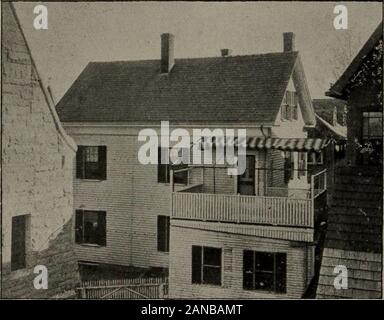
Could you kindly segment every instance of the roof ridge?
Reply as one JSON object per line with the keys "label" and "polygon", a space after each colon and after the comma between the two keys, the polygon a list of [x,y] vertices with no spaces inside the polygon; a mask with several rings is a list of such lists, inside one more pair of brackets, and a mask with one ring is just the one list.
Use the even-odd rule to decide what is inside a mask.
{"label": "roof ridge", "polygon": [[[175,61],[197,60],[216,59],[221,59],[226,60],[236,58],[245,58],[258,57],[272,55],[296,55],[300,52],[296,51],[292,51],[288,52],[273,52],[253,54],[239,55],[233,55],[224,57],[218,56],[197,57],[193,57],[175,58]],[[156,62],[160,61],[160,57],[159,59],[142,59],[126,60],[122,60],[100,61],[89,61],[90,64],[105,64],[114,63],[147,62]]]}

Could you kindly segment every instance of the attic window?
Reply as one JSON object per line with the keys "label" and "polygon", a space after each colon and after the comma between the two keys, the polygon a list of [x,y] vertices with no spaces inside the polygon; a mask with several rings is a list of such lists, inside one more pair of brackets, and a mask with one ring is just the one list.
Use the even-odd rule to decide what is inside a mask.
{"label": "attic window", "polygon": [[282,104],[281,109],[281,119],[284,120],[297,120],[298,118],[298,100],[296,92],[287,90],[285,93]]}

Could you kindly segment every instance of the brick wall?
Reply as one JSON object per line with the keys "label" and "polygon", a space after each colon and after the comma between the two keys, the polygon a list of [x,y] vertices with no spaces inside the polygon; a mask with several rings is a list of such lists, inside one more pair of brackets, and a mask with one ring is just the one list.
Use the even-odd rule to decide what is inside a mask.
{"label": "brick wall", "polygon": [[[2,185],[3,189],[2,220],[2,255],[3,297],[48,297],[73,288],[78,278],[73,252],[72,217],[72,160],[74,156],[74,147],[65,142],[65,136],[59,133],[57,123],[40,84],[38,76],[22,33],[10,3],[2,3],[2,99]],[[10,272],[12,217],[19,215],[29,215],[26,245],[27,260],[25,269]],[[33,269],[38,263],[48,267],[48,290],[36,290],[32,288]]]}

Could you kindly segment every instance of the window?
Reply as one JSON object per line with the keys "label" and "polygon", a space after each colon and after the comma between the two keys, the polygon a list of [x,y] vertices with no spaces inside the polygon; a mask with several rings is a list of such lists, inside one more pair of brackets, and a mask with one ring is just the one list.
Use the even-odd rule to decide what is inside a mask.
{"label": "window", "polygon": [[298,155],[298,178],[302,178],[301,177],[306,175],[306,153],[304,152],[299,152]]}
{"label": "window", "polygon": [[382,139],[383,134],[382,123],[382,112],[363,112],[363,139]]}
{"label": "window", "polygon": [[284,180],[286,185],[291,179],[293,179],[294,169],[294,167],[293,156],[291,152],[285,152],[284,155]]}
{"label": "window", "polygon": [[308,164],[313,165],[322,165],[324,161],[323,157],[323,153],[321,152],[317,152],[313,151],[313,152],[308,153]]}
{"label": "window", "polygon": [[[163,164],[161,160],[161,152],[162,148],[158,148],[158,183],[169,183],[170,181],[170,170],[178,170],[183,169],[188,167],[188,164],[180,163],[182,164]],[[186,171],[182,171],[184,172],[180,172],[174,173],[174,183],[187,184],[188,182],[188,172]],[[181,152],[186,152],[181,149],[179,151],[181,156]]]}
{"label": "window", "polygon": [[106,246],[106,211],[76,210],[76,243],[81,244],[93,244],[102,246]]}
{"label": "window", "polygon": [[159,215],[157,221],[157,227],[158,233],[157,231],[158,247],[158,251],[165,252],[169,252],[169,240],[170,232],[169,234],[170,228],[170,218],[169,216],[165,216]]}
{"label": "window", "polygon": [[26,267],[26,249],[27,231],[28,215],[21,215],[12,217],[11,245],[11,271],[22,269]]}
{"label": "window", "polygon": [[218,248],[205,247],[199,246],[192,246],[192,283],[197,284],[202,284],[221,285],[221,277],[222,255],[222,250]]}
{"label": "window", "polygon": [[295,105],[294,105],[290,108],[292,108],[292,118],[293,120],[297,120],[298,118],[298,107],[296,103]]}
{"label": "window", "polygon": [[244,250],[243,255],[243,288],[247,290],[260,290],[281,293],[286,293],[286,253],[276,253],[260,252],[248,250]]}
{"label": "window", "polygon": [[106,146],[78,146],[76,157],[76,177],[80,179],[87,179],[106,180],[106,173],[107,169],[106,164]]}
{"label": "window", "polygon": [[298,101],[296,92],[287,90],[285,93],[282,104],[281,111],[281,119],[284,120],[297,120],[298,118]]}

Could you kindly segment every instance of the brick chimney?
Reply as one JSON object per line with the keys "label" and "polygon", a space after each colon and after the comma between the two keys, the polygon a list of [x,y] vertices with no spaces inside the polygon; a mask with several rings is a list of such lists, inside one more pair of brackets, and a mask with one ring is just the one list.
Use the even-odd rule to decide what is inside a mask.
{"label": "brick chimney", "polygon": [[232,51],[233,50],[227,49],[221,49],[221,56],[223,57],[227,57],[231,55]]}
{"label": "brick chimney", "polygon": [[283,38],[284,52],[290,52],[295,51],[295,34],[292,32],[287,32],[283,33]]}
{"label": "brick chimney", "polygon": [[169,73],[174,65],[174,35],[173,35],[169,33],[165,33],[161,35],[161,74],[165,74]]}

